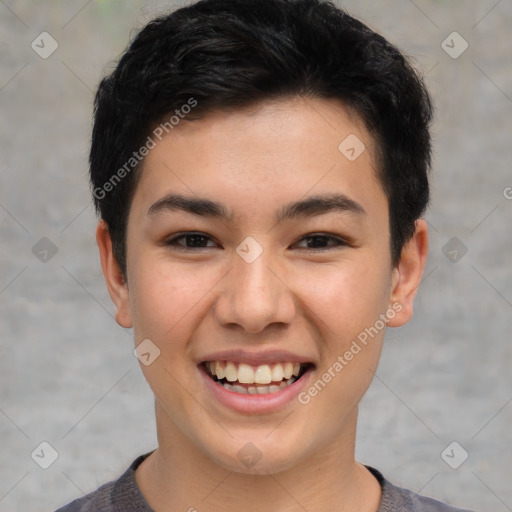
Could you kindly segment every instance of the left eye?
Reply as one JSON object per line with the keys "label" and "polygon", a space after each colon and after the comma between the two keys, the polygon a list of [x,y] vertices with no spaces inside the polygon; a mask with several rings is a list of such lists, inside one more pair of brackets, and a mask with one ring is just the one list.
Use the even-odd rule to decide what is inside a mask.
{"label": "left eye", "polygon": [[[331,249],[335,248],[339,246],[345,246],[349,244],[340,238],[328,235],[313,234],[304,237],[298,242],[305,241],[311,241],[311,246],[309,243],[307,249]],[[325,246],[325,242],[334,242],[334,245]]]}

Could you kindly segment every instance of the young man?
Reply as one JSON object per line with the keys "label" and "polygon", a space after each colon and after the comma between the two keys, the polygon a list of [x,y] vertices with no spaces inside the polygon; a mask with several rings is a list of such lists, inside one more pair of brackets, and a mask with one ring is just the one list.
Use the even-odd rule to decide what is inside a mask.
{"label": "young man", "polygon": [[111,75],[102,81],[97,94],[90,163],[94,200],[101,218],[96,234],[105,278],[120,326],[132,327],[142,370],[155,396],[159,448],[136,459],[121,478],[62,508],[59,512],[84,511],[280,511],[336,512],[453,511],[457,509],[390,484],[376,469],[359,464],[354,457],[358,406],[376,371],[386,327],[403,326],[411,317],[428,250],[427,227],[422,217],[429,195],[431,103],[421,81],[398,50],[379,35],[332,4],[321,0],[204,0],[150,22],[137,36]]}

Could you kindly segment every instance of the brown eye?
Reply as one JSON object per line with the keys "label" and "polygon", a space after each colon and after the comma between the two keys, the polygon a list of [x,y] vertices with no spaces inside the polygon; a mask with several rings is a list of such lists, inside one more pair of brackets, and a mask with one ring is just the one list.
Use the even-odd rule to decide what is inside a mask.
{"label": "brown eye", "polygon": [[306,241],[307,245],[306,249],[321,250],[328,250],[336,248],[342,246],[348,246],[349,244],[344,240],[338,237],[330,235],[316,234],[313,234],[305,236],[298,242]]}
{"label": "brown eye", "polygon": [[[176,236],[172,238],[165,241],[165,246],[171,246],[186,250],[187,249],[193,249],[210,248],[213,246],[207,246],[208,241],[213,239],[208,236],[202,233],[185,233]],[[179,242],[184,241],[184,244]]]}

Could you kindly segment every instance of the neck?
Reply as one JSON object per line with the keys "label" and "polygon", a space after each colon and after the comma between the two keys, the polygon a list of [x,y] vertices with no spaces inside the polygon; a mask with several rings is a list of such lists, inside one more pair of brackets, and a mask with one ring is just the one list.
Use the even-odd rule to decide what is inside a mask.
{"label": "neck", "polygon": [[280,512],[318,512],[328,510],[340,512],[376,512],[381,498],[381,488],[377,481],[366,468],[355,461],[355,429],[357,421],[357,410],[350,426],[350,431],[330,446],[325,445],[312,456],[301,460],[290,469],[276,473],[252,474],[233,472],[219,465],[197,448],[157,406],[157,424],[159,448],[138,467],[135,475],[138,486],[152,509],[164,512],[175,510],[209,512],[222,512],[274,510]]}

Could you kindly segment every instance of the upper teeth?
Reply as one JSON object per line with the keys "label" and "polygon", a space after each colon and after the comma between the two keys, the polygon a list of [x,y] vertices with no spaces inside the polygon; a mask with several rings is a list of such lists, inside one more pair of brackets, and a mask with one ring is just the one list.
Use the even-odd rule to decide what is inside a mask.
{"label": "upper teeth", "polygon": [[220,379],[226,378],[230,382],[236,382],[250,384],[254,383],[259,384],[268,384],[272,382],[278,382],[299,375],[301,366],[300,363],[284,362],[286,363],[277,363],[270,365],[260,365],[256,367],[243,363],[237,363],[229,361],[212,361],[207,363],[210,373]]}

